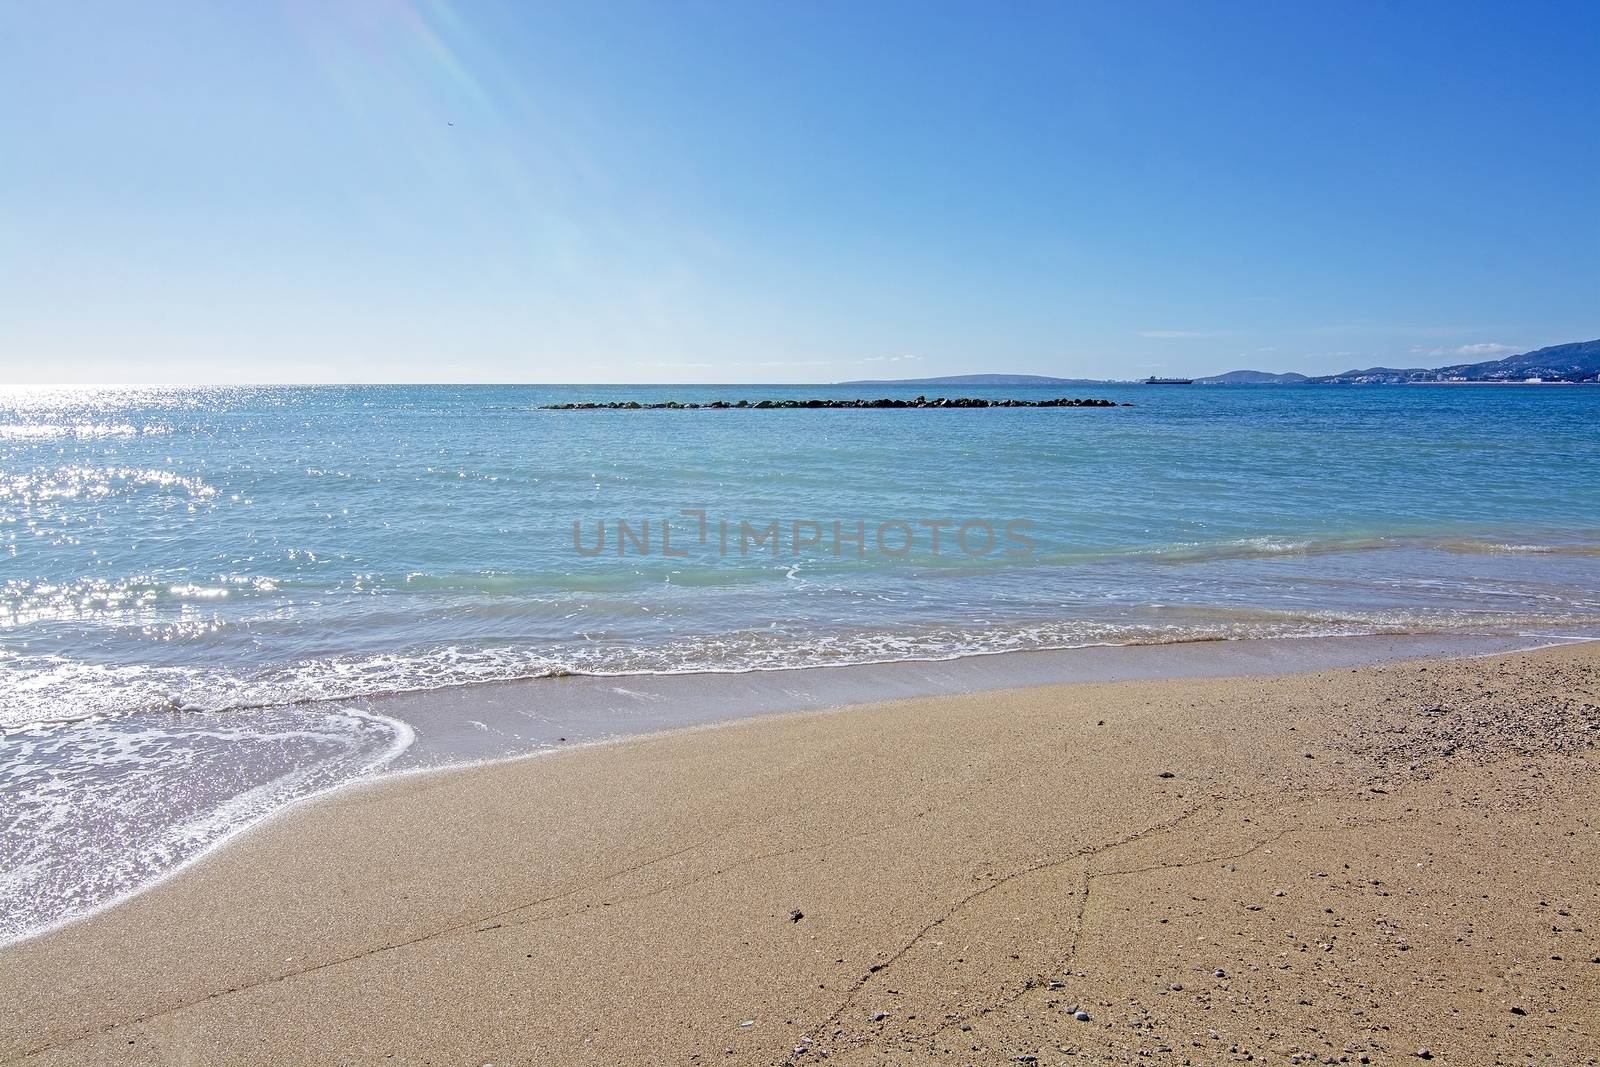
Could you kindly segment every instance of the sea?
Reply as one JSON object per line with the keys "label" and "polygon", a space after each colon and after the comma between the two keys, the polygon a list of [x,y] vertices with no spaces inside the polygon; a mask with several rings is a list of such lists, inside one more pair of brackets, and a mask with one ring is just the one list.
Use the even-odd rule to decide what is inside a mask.
{"label": "sea", "polygon": [[[0,939],[23,938],[151,883],[287,803],[394,767],[416,734],[391,701],[447,692],[465,717],[477,688],[516,682],[532,706],[560,704],[563,679],[755,674],[1086,647],[1375,635],[1447,635],[1556,639],[1600,636],[1600,388],[1576,386],[1112,386],[357,386],[182,388],[16,388],[0,390]],[[1098,407],[787,408],[780,402],[921,395],[1039,400],[1073,395],[1115,401]],[[550,411],[548,404],[620,401],[730,406]]]}

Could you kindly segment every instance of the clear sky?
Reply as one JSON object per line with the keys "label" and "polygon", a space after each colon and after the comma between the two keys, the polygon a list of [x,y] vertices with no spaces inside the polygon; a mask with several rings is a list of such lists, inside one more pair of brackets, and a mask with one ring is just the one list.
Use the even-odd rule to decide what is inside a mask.
{"label": "clear sky", "polygon": [[369,381],[811,381],[995,371],[1117,378],[1253,367],[1323,373],[1367,364],[1434,365],[1600,335],[1600,3],[878,2],[563,3],[336,0],[73,3],[0,4],[0,374],[6,382]]}

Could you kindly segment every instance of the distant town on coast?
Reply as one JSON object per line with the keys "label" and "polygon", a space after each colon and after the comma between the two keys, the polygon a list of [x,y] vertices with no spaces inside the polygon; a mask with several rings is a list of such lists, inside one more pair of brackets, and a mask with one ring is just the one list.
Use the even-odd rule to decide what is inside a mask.
{"label": "distant town on coast", "polygon": [[[1600,384],[1600,339],[1552,346],[1495,360],[1431,368],[1408,368],[1374,367],[1321,376],[1242,369],[1193,379],[1147,378],[1148,384],[1253,385],[1278,384],[1408,384],[1431,383],[1566,384]],[[841,385],[1008,385],[1013,386],[1038,385],[1099,384],[1098,380],[1015,374],[977,374],[912,379],[847,381]]]}

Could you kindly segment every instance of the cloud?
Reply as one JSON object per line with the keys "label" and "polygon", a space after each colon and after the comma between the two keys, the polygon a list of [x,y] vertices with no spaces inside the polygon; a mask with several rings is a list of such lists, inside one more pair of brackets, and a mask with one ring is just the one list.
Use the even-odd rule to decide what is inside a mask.
{"label": "cloud", "polygon": [[1442,347],[1425,350],[1413,348],[1414,352],[1434,357],[1457,357],[1468,360],[1490,360],[1523,351],[1521,347],[1491,342],[1483,342],[1463,345],[1455,347]]}
{"label": "cloud", "polygon": [[1214,338],[1228,336],[1231,331],[1203,330],[1147,330],[1138,332],[1138,336],[1150,339],[1185,339]]}
{"label": "cloud", "polygon": [[1436,326],[1354,324],[1317,326],[1295,332],[1313,336],[1380,336],[1423,339],[1430,338],[1444,338],[1501,329],[1497,326],[1480,325]]}

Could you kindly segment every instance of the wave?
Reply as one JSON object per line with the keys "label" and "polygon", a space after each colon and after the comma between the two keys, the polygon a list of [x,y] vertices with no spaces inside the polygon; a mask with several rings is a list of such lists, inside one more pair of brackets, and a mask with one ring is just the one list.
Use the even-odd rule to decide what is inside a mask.
{"label": "wave", "polygon": [[163,877],[272,812],[296,800],[378,773],[412,744],[412,728],[394,719],[352,708],[330,715],[323,709],[290,709],[235,723],[220,720],[128,717],[80,725],[69,731],[37,727],[10,733],[0,751],[0,786],[15,816],[0,822],[0,943],[33,935],[112,902]]}
{"label": "wave", "polygon": [[1600,544],[1584,542],[1531,543],[1473,538],[1452,538],[1436,541],[1433,546],[1445,551],[1464,554],[1509,555],[1538,555],[1600,558]]}
{"label": "wave", "polygon": [[[209,606],[218,601],[291,603],[299,595],[403,594],[434,599],[461,598],[483,602],[559,603],[560,598],[586,594],[603,596],[665,590],[750,588],[779,579],[854,580],[855,576],[911,566],[920,577],[998,573],[1025,574],[1030,567],[1063,568],[1144,563],[1163,567],[1224,561],[1250,561],[1396,551],[1498,556],[1600,559],[1600,535],[1589,537],[1546,538],[1438,535],[1317,537],[1278,535],[1144,545],[1128,545],[1045,551],[1024,559],[955,556],[887,561],[792,555],[678,562],[656,558],[567,561],[563,568],[420,571],[344,570],[306,549],[281,549],[287,569],[267,564],[255,572],[191,572],[172,578],[148,572],[117,577],[15,578],[0,583],[0,628],[91,616],[101,623],[146,625],[191,605]],[[217,491],[210,485],[162,471],[117,470],[103,473],[205,499]],[[87,490],[71,476],[49,491],[72,496]],[[19,487],[0,476],[0,504]]]}
{"label": "wave", "polygon": [[1600,557],[1600,535],[1586,540],[1552,540],[1539,543],[1483,537],[1424,535],[1377,535],[1321,537],[1257,536],[1216,541],[1198,541],[1043,555],[1044,563],[1080,563],[1098,559],[1144,559],[1165,563],[1184,563],[1404,550],[1491,554],[1536,554],[1556,556]]}
{"label": "wave", "polygon": [[0,440],[15,440],[19,441],[68,439],[89,440],[108,438],[160,435],[173,433],[173,427],[166,424],[96,423],[80,422],[76,423],[0,423]]}
{"label": "wave", "polygon": [[1213,542],[1199,542],[1130,549],[1125,555],[1169,563],[1181,563],[1236,559],[1272,558],[1290,555],[1304,556],[1333,553],[1369,551],[1397,547],[1395,540],[1387,538],[1328,538],[1324,539],[1258,536]]}
{"label": "wave", "polygon": [[617,639],[563,645],[502,644],[479,646],[440,644],[389,652],[325,657],[246,669],[206,666],[98,664],[61,656],[11,654],[0,659],[0,728],[7,731],[128,713],[227,712],[365,698],[486,683],[581,675],[612,676],[731,673],[916,661],[940,661],[980,655],[1118,644],[1154,644],[1238,639],[1451,633],[1514,633],[1563,627],[1584,632],[1600,629],[1600,619],[1560,612],[1545,614],[1467,610],[1293,611],[1241,606],[1183,604],[1145,607],[1142,620],[1051,620],[992,625],[933,625],[834,631],[762,629],[687,636],[644,643]]}

